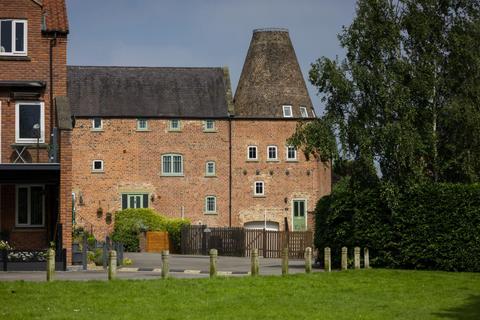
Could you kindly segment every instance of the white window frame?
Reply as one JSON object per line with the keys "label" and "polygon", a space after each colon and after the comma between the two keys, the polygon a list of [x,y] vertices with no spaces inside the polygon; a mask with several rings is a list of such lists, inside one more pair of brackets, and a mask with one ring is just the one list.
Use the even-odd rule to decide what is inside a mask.
{"label": "white window frame", "polygon": [[301,106],[300,109],[301,117],[303,118],[307,118],[309,117],[307,108],[303,106]]}
{"label": "white window frame", "polygon": [[[168,127],[169,125],[169,131],[181,131],[181,120],[177,119],[170,119],[169,122]],[[178,125],[177,129],[172,126],[173,122],[173,121],[177,121]]]}
{"label": "white window frame", "polygon": [[318,117],[316,115],[315,109],[313,107],[311,111],[314,118]]}
{"label": "white window frame", "polygon": [[[137,131],[147,131],[149,130],[148,121],[147,119],[143,118],[138,118],[137,121]],[[142,128],[140,125],[143,120],[145,124],[145,127]]]}
{"label": "white window frame", "polygon": [[[205,175],[208,176],[215,176],[216,174],[216,165],[215,161],[208,161],[206,162],[205,171]],[[209,164],[213,164],[213,172],[209,172]]]}
{"label": "white window frame", "polygon": [[[205,197],[204,212],[206,214],[217,214],[217,197],[213,195],[209,195]],[[214,210],[209,210],[208,205],[208,200],[209,198],[213,198],[214,200]]]}
{"label": "white window frame", "polygon": [[[92,161],[92,172],[104,172],[104,161],[102,160],[97,159]],[[101,164],[101,169],[97,169],[95,168],[95,164],[96,162],[100,162]]]}
{"label": "white window frame", "polygon": [[[215,132],[216,130],[216,125],[215,120],[211,119],[206,119],[208,120],[204,120],[204,132]],[[212,124],[212,128],[208,128],[207,124],[210,120]]]}
{"label": "white window frame", "polygon": [[[255,181],[253,186],[254,192],[253,191],[254,196],[264,196],[265,194],[265,185],[264,181]],[[260,193],[257,192],[257,184],[261,184],[262,188],[262,192]]]}
{"label": "white window frame", "polygon": [[29,105],[40,106],[40,136],[39,143],[45,143],[45,125],[44,102],[26,102],[20,101],[15,103],[15,137],[16,143],[36,143],[38,139],[34,138],[20,138],[20,105]]}
{"label": "white window frame", "polygon": [[[278,161],[278,147],[274,145],[269,145],[271,146],[267,146],[267,160],[270,161]],[[271,158],[270,155],[270,148],[274,148],[275,150],[275,158]]]}
{"label": "white window frame", "polygon": [[[287,118],[291,118],[293,117],[293,113],[292,106],[290,105],[283,105],[283,117]],[[288,115],[287,113],[287,109],[289,113]]]}
{"label": "white window frame", "polygon": [[[42,225],[32,225],[31,222],[31,187],[41,187],[45,193],[45,185],[37,184],[28,184],[26,185],[16,185],[15,192],[15,227],[41,228],[45,226],[45,194],[43,194],[42,199]],[[18,189],[21,188],[28,188],[27,203],[27,224],[18,224],[18,196],[19,194]]]}
{"label": "white window frame", "polygon": [[[286,146],[286,161],[297,161],[298,159],[297,151],[299,151],[293,146]],[[289,148],[294,148],[295,153],[295,157],[294,158],[290,158],[289,155]]]}
{"label": "white window frame", "polygon": [[[255,145],[249,145],[247,148],[247,160],[250,161],[257,161],[258,159],[258,147]],[[255,158],[251,158],[250,155],[250,148],[255,148],[255,153],[256,157]]]}
{"label": "white window frame", "polygon": [[[184,158],[182,154],[174,153],[170,153],[166,154],[162,154],[161,157],[161,170],[162,176],[183,176],[184,174]],[[173,157],[175,156],[180,156],[181,160],[181,172],[173,172],[174,165],[173,162]],[[170,172],[165,172],[164,169],[164,157],[170,157]]]}
{"label": "white window frame", "polygon": [[[12,21],[12,52],[1,52],[1,47],[0,50],[0,56],[27,56],[28,52],[28,22],[27,20],[17,19],[0,19],[0,38],[1,36],[1,22],[4,21]],[[24,25],[24,39],[23,43],[24,49],[23,51],[17,51],[16,48],[16,24],[18,23],[23,23]]]}
{"label": "white window frame", "polygon": [[[103,131],[103,119],[100,117],[94,117],[92,120],[92,129],[90,130],[95,131]],[[100,127],[95,127],[95,119],[99,119],[100,121]]]}

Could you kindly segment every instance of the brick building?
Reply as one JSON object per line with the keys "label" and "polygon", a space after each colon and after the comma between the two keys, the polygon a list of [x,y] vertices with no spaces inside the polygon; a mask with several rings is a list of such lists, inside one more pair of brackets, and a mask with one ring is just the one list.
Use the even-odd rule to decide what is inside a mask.
{"label": "brick building", "polygon": [[70,112],[66,95],[66,55],[68,23],[64,0],[0,0],[0,211],[0,237],[8,241],[17,249],[44,249],[52,242],[56,243],[58,249],[66,248],[69,257],[71,245],[71,132],[72,126]]}
{"label": "brick building", "polygon": [[73,133],[73,192],[75,196],[75,218],[78,224],[91,228],[99,238],[112,231],[115,211],[130,207],[150,207],[167,216],[188,218],[195,224],[207,224],[211,226],[241,226],[256,228],[285,229],[284,221],[287,217],[289,230],[303,230],[312,226],[312,211],[318,199],[330,191],[330,166],[313,159],[307,160],[302,153],[287,145],[286,140],[294,131],[299,120],[308,121],[316,117],[287,30],[281,29],[263,29],[254,31],[238,87],[233,100],[227,68],[149,68],[127,67],[68,67],[68,95],[76,123]]}

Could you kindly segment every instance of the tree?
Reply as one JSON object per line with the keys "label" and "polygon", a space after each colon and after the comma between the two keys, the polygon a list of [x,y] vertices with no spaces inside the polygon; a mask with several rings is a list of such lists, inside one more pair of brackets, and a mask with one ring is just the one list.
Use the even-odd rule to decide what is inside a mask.
{"label": "tree", "polygon": [[[371,176],[379,169],[381,178],[386,182],[396,185],[433,181],[458,182],[475,182],[480,180],[480,49],[480,0],[358,0],[355,21],[339,35],[340,44],[346,51],[346,58],[341,61],[323,57],[313,64],[310,73],[310,81],[317,87],[325,106],[325,115],[318,121],[300,125],[291,141],[308,153],[323,158],[337,158],[353,161],[359,169],[354,171],[361,175]],[[332,147],[331,142],[337,142],[337,147]]]}

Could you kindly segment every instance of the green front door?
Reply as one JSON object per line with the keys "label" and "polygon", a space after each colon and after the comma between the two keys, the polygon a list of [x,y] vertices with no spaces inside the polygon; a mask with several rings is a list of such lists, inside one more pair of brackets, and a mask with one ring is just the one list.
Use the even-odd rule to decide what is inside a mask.
{"label": "green front door", "polygon": [[306,229],[306,201],[304,200],[293,200],[293,231],[305,231]]}

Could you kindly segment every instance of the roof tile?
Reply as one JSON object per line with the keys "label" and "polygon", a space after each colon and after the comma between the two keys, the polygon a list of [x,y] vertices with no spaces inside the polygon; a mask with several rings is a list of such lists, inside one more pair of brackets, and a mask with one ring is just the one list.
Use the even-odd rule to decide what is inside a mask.
{"label": "roof tile", "polygon": [[68,33],[69,31],[68,19],[65,0],[42,0],[43,4],[44,12],[46,16],[46,32],[57,32]]}

